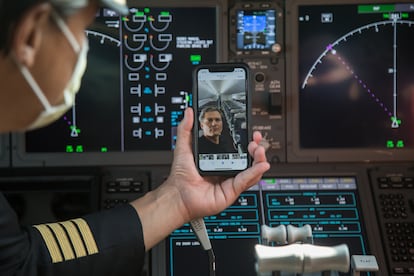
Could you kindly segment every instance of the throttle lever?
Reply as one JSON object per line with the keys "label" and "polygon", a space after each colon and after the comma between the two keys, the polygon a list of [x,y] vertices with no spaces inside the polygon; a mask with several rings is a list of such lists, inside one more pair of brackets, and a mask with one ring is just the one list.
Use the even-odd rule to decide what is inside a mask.
{"label": "throttle lever", "polygon": [[349,272],[350,258],[348,246],[344,244],[332,247],[324,246],[319,246],[307,244],[294,244],[277,247],[266,246],[257,244],[255,247],[256,255],[256,268],[257,272],[261,273],[265,272],[282,271],[300,273],[306,273],[326,271],[332,271]]}

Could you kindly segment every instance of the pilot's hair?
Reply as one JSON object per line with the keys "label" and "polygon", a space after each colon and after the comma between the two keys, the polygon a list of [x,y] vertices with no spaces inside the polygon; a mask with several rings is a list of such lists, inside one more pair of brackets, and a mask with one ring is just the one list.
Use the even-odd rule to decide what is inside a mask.
{"label": "pilot's hair", "polygon": [[89,0],[0,0],[0,54],[6,55],[9,53],[11,45],[10,45],[13,38],[14,29],[17,24],[28,10],[36,5],[44,3],[50,3],[56,11],[64,17],[65,17],[74,13],[78,10],[88,5]]}
{"label": "pilot's hair", "polygon": [[204,118],[206,113],[211,112],[215,112],[215,111],[219,112],[222,119],[223,119],[223,113],[221,109],[216,106],[209,106],[202,108],[202,109],[199,115],[199,122],[201,122]]}

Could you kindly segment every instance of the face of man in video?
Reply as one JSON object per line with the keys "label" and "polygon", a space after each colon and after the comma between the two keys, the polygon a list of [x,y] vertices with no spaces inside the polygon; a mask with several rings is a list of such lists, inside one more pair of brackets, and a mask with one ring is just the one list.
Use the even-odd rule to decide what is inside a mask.
{"label": "face of man in video", "polygon": [[209,137],[220,136],[222,131],[223,126],[222,119],[220,112],[216,111],[212,111],[210,112],[206,112],[201,122],[201,127],[205,136]]}

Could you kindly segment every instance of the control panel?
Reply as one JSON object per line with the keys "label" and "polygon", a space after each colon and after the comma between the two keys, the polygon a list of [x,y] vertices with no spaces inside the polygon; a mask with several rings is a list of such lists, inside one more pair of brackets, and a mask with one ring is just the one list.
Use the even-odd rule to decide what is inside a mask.
{"label": "control panel", "polygon": [[106,168],[102,174],[102,181],[101,198],[100,207],[103,209],[107,209],[112,208],[119,204],[125,204],[147,193],[150,189],[150,173],[143,171],[138,171],[134,168],[123,167],[121,168]]}
{"label": "control panel", "polygon": [[261,131],[266,140],[268,149],[267,153],[268,159],[273,163],[286,161],[285,153],[286,143],[285,137],[281,134],[284,132],[286,122],[285,111],[285,92],[286,94],[285,76],[284,22],[283,1],[262,1],[258,2],[250,1],[235,1],[229,8],[229,61],[240,61],[248,64],[252,73],[252,106],[253,130]]}
{"label": "control panel", "polygon": [[380,222],[380,227],[383,245],[386,253],[386,257],[389,267],[389,275],[407,275],[414,274],[414,168],[403,169],[396,167],[386,167],[384,168],[373,168],[370,172],[370,179],[376,206],[376,213]]}
{"label": "control panel", "polygon": [[[268,177],[262,179],[260,183],[244,193],[233,205],[224,211],[214,216],[205,217],[206,227],[211,239],[212,245],[216,252],[216,263],[217,275],[241,275],[256,276],[254,246],[263,242],[261,229],[263,225],[271,227],[288,226],[302,227],[308,224],[312,233],[313,244],[321,246],[337,246],[343,244],[347,245],[351,255],[366,255],[370,252],[367,242],[367,235],[365,229],[364,216],[361,211],[361,200],[358,188],[360,184],[355,176],[337,175],[338,176]],[[186,225],[175,231],[166,242],[167,266],[167,275],[208,275],[207,266],[207,259],[204,252],[195,238],[189,225]],[[339,275],[353,275],[343,273]]]}

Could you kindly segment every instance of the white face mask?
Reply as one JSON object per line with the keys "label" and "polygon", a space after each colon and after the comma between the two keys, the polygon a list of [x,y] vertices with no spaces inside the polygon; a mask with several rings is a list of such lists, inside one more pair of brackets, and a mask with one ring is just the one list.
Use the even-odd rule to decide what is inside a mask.
{"label": "white face mask", "polygon": [[72,76],[67,85],[64,91],[64,101],[61,105],[52,106],[45,96],[42,90],[34,79],[32,75],[27,68],[15,59],[18,66],[25,79],[42,104],[44,109],[27,129],[30,130],[36,129],[47,125],[55,121],[70,109],[74,104],[76,95],[80,87],[81,81],[86,69],[87,62],[88,42],[86,36],[81,47],[63,20],[57,13],[53,13],[52,15],[57,25],[69,42],[76,54],[78,54],[78,58]]}

